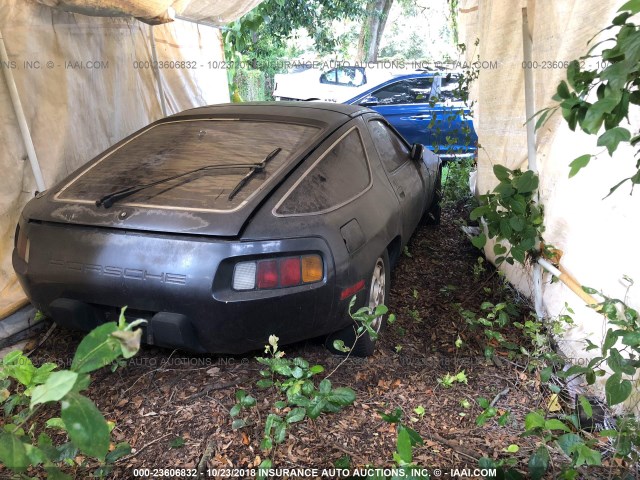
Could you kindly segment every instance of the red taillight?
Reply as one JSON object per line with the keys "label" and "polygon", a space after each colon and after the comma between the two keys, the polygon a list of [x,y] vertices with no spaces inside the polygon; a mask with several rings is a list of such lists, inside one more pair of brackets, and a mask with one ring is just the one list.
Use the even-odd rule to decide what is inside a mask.
{"label": "red taillight", "polygon": [[317,254],[256,261],[239,262],[235,265],[232,280],[232,289],[239,291],[262,289],[270,289],[295,286],[319,282],[324,279],[324,268],[321,256]]}
{"label": "red taillight", "polygon": [[260,289],[276,288],[278,285],[278,271],[277,264],[276,260],[266,260],[258,262],[257,267],[257,287]]}
{"label": "red taillight", "polygon": [[292,286],[301,284],[301,263],[299,257],[295,257],[293,258],[285,258],[280,261],[280,279],[282,287]]}

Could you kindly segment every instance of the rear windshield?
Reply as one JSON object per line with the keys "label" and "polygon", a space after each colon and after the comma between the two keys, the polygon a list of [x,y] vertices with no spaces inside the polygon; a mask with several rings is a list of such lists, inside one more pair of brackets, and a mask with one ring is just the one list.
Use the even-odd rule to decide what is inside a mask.
{"label": "rear windshield", "polygon": [[294,156],[311,144],[320,129],[315,126],[256,121],[222,120],[182,120],[153,126],[101,159],[63,188],[56,197],[61,200],[92,203],[105,195],[130,187],[150,183],[209,165],[252,164],[261,162],[277,148],[283,149],[265,165],[264,170],[255,172],[230,200],[229,195],[244,177],[252,170],[248,167],[205,170],[144,189],[120,201],[119,204],[194,210],[232,210],[241,205]]}

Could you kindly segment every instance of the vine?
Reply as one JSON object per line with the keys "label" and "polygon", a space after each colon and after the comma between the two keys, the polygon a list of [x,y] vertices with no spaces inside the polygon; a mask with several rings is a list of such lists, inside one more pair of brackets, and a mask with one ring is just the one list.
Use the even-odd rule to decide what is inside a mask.
{"label": "vine", "polygon": [[[511,170],[501,165],[495,165],[492,170],[500,182],[491,192],[478,197],[479,206],[472,210],[470,217],[474,221],[483,218],[487,228],[487,233],[482,233],[472,239],[473,245],[480,249],[485,246],[488,238],[497,239],[492,251],[496,256],[496,264],[500,265],[505,261],[512,265],[516,262],[524,264],[528,255],[534,255],[537,242],[544,230],[543,219],[543,209],[536,201],[536,194],[539,182],[537,174],[532,171]],[[509,243],[508,247],[502,244],[503,240]]]}

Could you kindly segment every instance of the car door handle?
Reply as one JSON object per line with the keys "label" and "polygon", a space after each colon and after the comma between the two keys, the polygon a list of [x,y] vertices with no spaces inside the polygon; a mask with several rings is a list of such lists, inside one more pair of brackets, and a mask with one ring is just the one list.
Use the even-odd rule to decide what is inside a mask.
{"label": "car door handle", "polygon": [[409,118],[411,120],[431,120],[432,116],[429,114],[425,114],[423,115],[410,116]]}

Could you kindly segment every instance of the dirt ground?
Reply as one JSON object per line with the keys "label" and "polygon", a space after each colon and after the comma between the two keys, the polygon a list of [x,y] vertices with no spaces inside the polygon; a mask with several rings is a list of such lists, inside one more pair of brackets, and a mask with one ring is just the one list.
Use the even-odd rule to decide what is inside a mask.
{"label": "dirt ground", "polygon": [[[415,447],[414,462],[431,470],[440,469],[442,478],[479,478],[464,468],[477,469],[479,457],[502,458],[510,456],[502,450],[512,443],[521,447],[516,457],[526,460],[536,447],[533,437],[519,438],[526,412],[545,402],[537,376],[498,352],[498,364],[485,360],[483,332],[471,331],[459,313],[459,307],[477,311],[483,301],[497,301],[505,292],[500,280],[488,267],[478,272],[478,252],[464,236],[455,221],[463,212],[445,208],[440,226],[419,227],[393,273],[389,310],[397,315],[397,322],[389,327],[378,342],[376,354],[367,359],[350,359],[330,377],[335,386],[350,386],[357,392],[356,404],[336,414],[324,414],[314,423],[308,420],[292,426],[289,436],[273,455],[274,466],[283,469],[301,467],[332,468],[337,460],[348,457],[351,468],[367,466],[392,467],[397,435],[395,428],[382,420],[378,412],[400,408],[404,413],[404,421],[423,436],[424,446]],[[126,366],[113,373],[107,368],[95,373],[88,393],[108,419],[115,421],[114,441],[129,441],[134,451],[120,460],[110,478],[134,478],[139,469],[150,469],[149,478],[155,469],[245,468],[258,466],[264,455],[259,448],[264,419],[274,395],[255,386],[260,366],[251,355],[240,357],[188,356],[181,352],[146,346]],[[57,328],[33,356],[34,361],[70,362],[81,335]],[[234,432],[229,413],[236,390],[242,388],[257,398],[262,422],[254,415],[255,424]],[[319,342],[312,341],[283,348],[288,357],[300,356],[331,371],[342,359],[329,354]],[[502,428],[493,419],[480,427],[474,422],[481,410],[475,401],[480,396],[494,401],[499,412],[511,411],[511,422]],[[438,378],[464,370],[469,381],[446,388],[439,384]],[[77,478],[86,478],[87,470],[70,468]],[[526,464],[521,461],[517,468],[526,473]],[[454,343],[459,336],[463,343],[459,349]]]}

